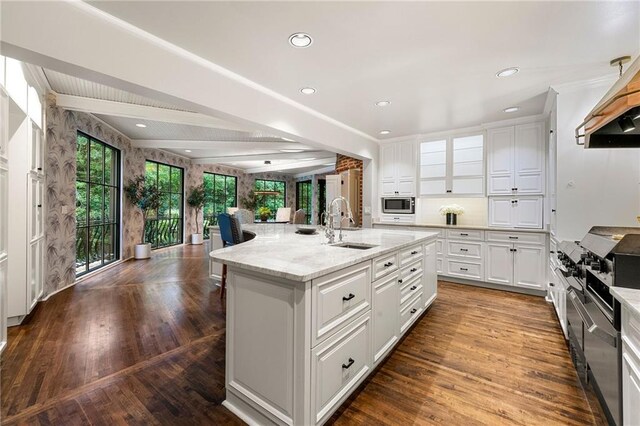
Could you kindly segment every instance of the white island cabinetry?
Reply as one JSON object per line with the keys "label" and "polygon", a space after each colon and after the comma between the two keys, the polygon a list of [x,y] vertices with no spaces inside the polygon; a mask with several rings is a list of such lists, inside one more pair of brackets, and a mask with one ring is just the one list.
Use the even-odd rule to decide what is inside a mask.
{"label": "white island cabinetry", "polygon": [[[227,327],[226,406],[248,423],[301,425],[322,424],[390,352],[436,297],[437,286],[435,234],[422,232],[363,230],[347,233],[348,242],[371,244],[373,248],[362,250],[323,245],[323,237],[294,235],[294,227],[261,233],[258,228],[255,240],[211,253],[212,260],[227,263]],[[269,255],[265,255],[264,246],[269,246]],[[262,251],[261,258],[253,257]]]}

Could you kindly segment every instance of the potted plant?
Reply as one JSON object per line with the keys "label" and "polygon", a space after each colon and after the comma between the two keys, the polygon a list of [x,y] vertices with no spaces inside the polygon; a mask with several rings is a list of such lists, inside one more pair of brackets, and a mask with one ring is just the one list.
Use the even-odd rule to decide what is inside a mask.
{"label": "potted plant", "polygon": [[143,220],[140,243],[135,246],[135,259],[147,259],[151,257],[151,244],[145,242],[145,230],[147,217],[150,211],[157,210],[160,206],[160,193],[156,186],[145,182],[145,178],[142,174],[131,179],[123,188],[127,198],[141,213]]}
{"label": "potted plant", "polygon": [[206,193],[205,189],[204,184],[191,188],[191,189],[187,198],[187,204],[195,211],[196,233],[191,234],[191,244],[198,245],[203,243],[203,236],[199,229],[199,214],[204,206],[206,198]]}
{"label": "potted plant", "polygon": [[271,215],[272,212],[271,211],[268,207],[260,207],[258,210],[258,214],[261,220],[261,221],[266,222]]}
{"label": "potted plant", "polygon": [[464,214],[464,208],[456,204],[441,206],[440,211],[439,209],[441,215],[446,216],[446,225],[457,225],[457,216]]}

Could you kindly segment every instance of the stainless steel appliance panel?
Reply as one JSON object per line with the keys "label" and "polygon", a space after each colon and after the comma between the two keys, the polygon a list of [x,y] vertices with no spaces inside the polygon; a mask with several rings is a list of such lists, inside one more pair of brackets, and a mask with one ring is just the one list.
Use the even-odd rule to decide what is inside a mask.
{"label": "stainless steel appliance panel", "polygon": [[382,198],[382,213],[387,214],[415,214],[415,197],[392,197],[390,198]]}
{"label": "stainless steel appliance panel", "polygon": [[567,292],[566,314],[569,327],[581,352],[584,352],[583,327],[582,317],[578,311],[578,303],[580,303],[579,294],[574,289],[570,288]]}

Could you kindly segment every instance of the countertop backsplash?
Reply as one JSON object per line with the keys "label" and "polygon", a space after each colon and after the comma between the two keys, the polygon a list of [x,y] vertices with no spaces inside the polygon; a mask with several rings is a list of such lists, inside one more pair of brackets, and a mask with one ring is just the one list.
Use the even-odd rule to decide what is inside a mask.
{"label": "countertop backsplash", "polygon": [[465,213],[457,217],[457,225],[484,226],[488,225],[488,198],[484,197],[474,197],[472,198],[416,198],[416,223],[445,223],[445,217],[439,214],[440,208],[445,205],[456,204],[464,208]]}

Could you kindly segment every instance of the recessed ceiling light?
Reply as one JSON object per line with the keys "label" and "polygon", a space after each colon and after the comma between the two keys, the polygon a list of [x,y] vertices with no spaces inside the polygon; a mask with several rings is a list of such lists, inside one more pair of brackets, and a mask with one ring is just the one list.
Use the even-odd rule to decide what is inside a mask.
{"label": "recessed ceiling light", "polygon": [[515,112],[519,110],[519,107],[515,106],[513,106],[511,107],[505,108],[503,111],[506,113],[510,113]]}
{"label": "recessed ceiling light", "polygon": [[389,130],[381,130],[379,133],[382,135],[386,135],[391,133],[391,131]]}
{"label": "recessed ceiling light", "polygon": [[305,151],[301,149],[281,149],[280,151],[284,153],[299,153]]}
{"label": "recessed ceiling light", "polygon": [[520,71],[518,67],[511,67],[498,71],[496,74],[497,77],[508,77],[516,74]]}
{"label": "recessed ceiling light", "polygon": [[137,127],[142,128],[146,128],[147,126],[145,124],[141,123],[137,123],[136,126]]}
{"label": "recessed ceiling light", "polygon": [[300,93],[307,94],[307,95],[314,94],[316,91],[317,90],[311,87],[305,87],[300,90],[302,92]]}
{"label": "recessed ceiling light", "polygon": [[193,151],[189,149],[185,149],[185,152],[190,153]]}
{"label": "recessed ceiling light", "polygon": [[390,105],[391,102],[386,100],[382,100],[384,101],[378,101],[374,104],[377,106],[382,107]]}
{"label": "recessed ceiling light", "polygon": [[311,45],[313,40],[308,34],[300,32],[292,34],[289,38],[289,42],[293,47],[300,48],[305,48]]}

